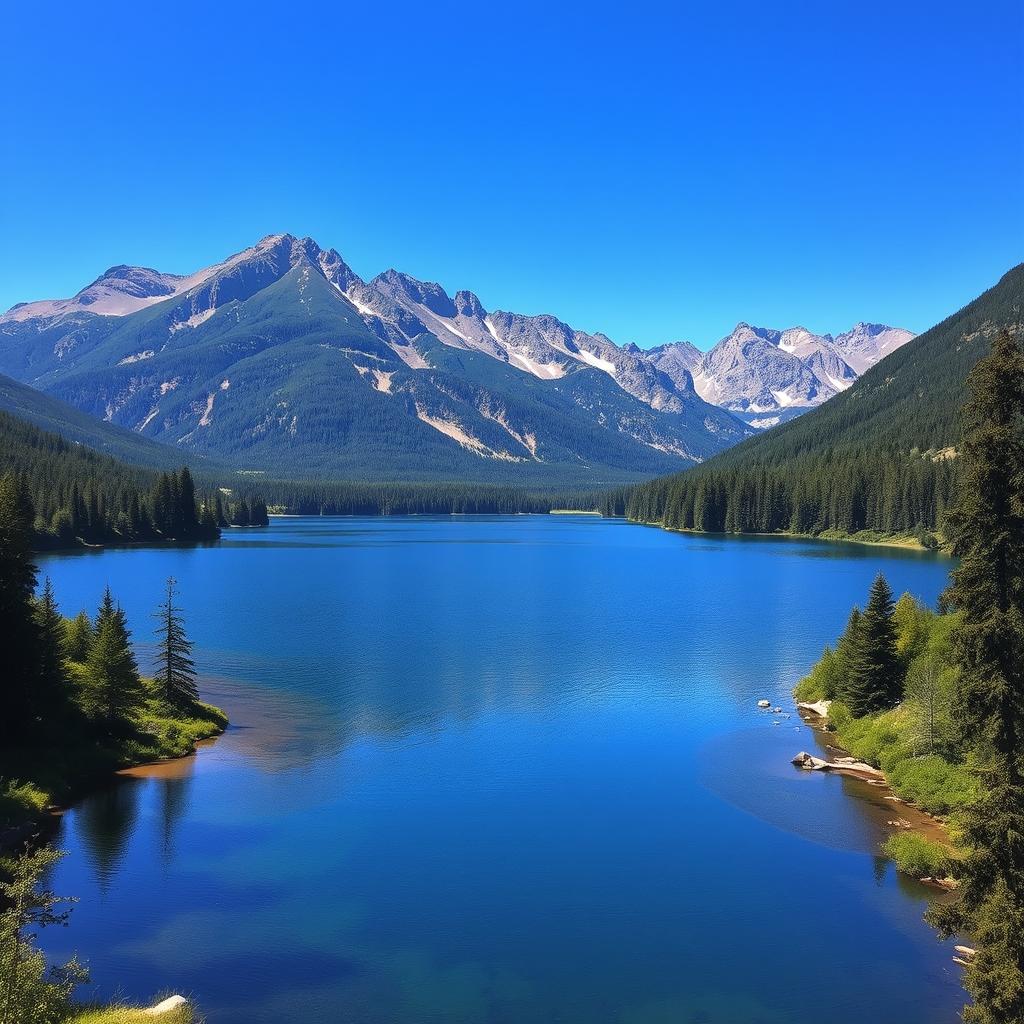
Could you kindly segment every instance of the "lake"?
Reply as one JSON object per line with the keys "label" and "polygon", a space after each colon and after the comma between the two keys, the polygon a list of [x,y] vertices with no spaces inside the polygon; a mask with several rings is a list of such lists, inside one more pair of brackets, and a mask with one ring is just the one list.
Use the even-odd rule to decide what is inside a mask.
{"label": "lake", "polygon": [[[228,531],[218,546],[49,555],[40,559],[66,615],[96,607],[107,582],[128,614],[144,670],[150,669],[153,613],[167,575],[176,577],[206,696],[229,711],[233,727],[194,757],[124,777],[66,813],[56,842],[69,853],[52,880],[56,891],[81,897],[68,928],[44,932],[44,949],[56,958],[77,951],[92,969],[92,994],[144,1001],[169,990],[194,996],[212,1024],[535,1022],[651,1024],[952,1024],[964,999],[951,950],[920,920],[928,893],[877,854],[892,807],[849,780],[798,771],[788,762],[801,749],[817,750],[815,735],[794,715],[790,689],[836,636],[880,569],[894,588],[935,603],[950,563],[925,553],[795,540],[687,536],[584,516],[385,519],[275,518],[268,530]],[[758,710],[760,697],[784,707],[785,717]]]}

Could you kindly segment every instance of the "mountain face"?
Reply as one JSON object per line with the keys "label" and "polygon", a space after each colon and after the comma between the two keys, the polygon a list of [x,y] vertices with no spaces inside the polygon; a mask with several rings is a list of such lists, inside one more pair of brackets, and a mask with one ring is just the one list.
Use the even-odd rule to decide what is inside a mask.
{"label": "mountain face", "polygon": [[604,336],[580,333],[553,318],[487,312],[470,291],[450,296],[441,288],[392,271],[364,283],[336,252],[305,239],[281,234],[187,278],[119,266],[71,299],[18,306],[0,320],[0,370],[97,417],[187,451],[228,460],[242,468],[281,475],[410,480],[440,479],[598,485],[676,469],[708,457],[750,434],[748,427],[660,372],[636,350],[620,349]]}
{"label": "mountain face", "polygon": [[801,414],[847,389],[863,371],[914,337],[910,331],[871,324],[858,324],[850,331],[837,336],[813,334],[800,326],[779,331],[741,323],[705,355],[687,343],[678,343],[651,350],[649,355],[654,364],[676,380],[688,375],[696,391],[705,401],[728,410],[752,426],[763,430]]}
{"label": "mountain face", "polygon": [[[1007,272],[995,285],[953,315],[907,343],[902,342],[883,363],[871,367],[835,399],[780,427],[757,435],[691,471],[638,485],[632,492],[627,511],[632,518],[686,528],[764,532],[874,531],[907,533],[940,528],[957,467],[956,451],[961,435],[960,410],[966,398],[966,378],[1001,328],[1024,336],[1024,267],[1023,263]],[[890,329],[862,324],[833,340],[841,348],[876,358],[892,341]]]}
{"label": "mountain face", "polygon": [[742,325],[705,355],[684,341],[646,351],[573,328],[555,318],[486,310],[469,290],[450,295],[440,286],[391,270],[364,282],[336,251],[290,235],[273,235],[220,263],[185,277],[125,266],[115,267],[70,299],[20,304],[0,318],[0,371],[113,424],[184,450],[230,461],[253,472],[360,479],[441,479],[597,485],[668,472],[700,462],[765,427],[829,398],[857,376],[857,370],[893,348],[906,333],[862,324],[835,340],[798,329],[779,332]]}

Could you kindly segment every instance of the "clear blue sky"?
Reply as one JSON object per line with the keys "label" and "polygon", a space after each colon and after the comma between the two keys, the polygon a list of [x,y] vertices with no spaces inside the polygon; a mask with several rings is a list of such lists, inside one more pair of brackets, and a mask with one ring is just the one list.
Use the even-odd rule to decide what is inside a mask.
{"label": "clear blue sky", "polygon": [[22,300],[70,295],[113,263],[136,263],[182,273],[215,261],[268,233],[286,230],[337,248],[364,277],[392,266],[455,289],[472,288],[488,308],[553,313],[575,326],[646,345],[685,337],[706,348],[739,321],[836,331],[864,318],[923,330],[976,295],[1024,257],[1024,27],[1021,3],[884,3],[571,5],[549,1],[488,4],[437,3],[221,5],[12,5],[5,17],[0,99],[0,309]]}

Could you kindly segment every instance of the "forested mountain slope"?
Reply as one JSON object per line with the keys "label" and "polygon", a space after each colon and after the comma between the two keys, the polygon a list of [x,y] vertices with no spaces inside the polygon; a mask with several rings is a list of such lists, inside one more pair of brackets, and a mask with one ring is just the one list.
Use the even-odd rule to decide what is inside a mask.
{"label": "forested mountain slope", "polygon": [[290,235],[272,235],[228,259],[185,277],[137,267],[114,266],[72,298],[19,304],[0,317],[0,370],[102,419],[178,449],[272,476],[406,482],[455,481],[531,487],[600,487],[666,473],[705,460],[763,428],[818,404],[849,385],[862,367],[910,336],[906,331],[864,324],[834,338],[802,330],[773,331],[742,325],[705,356],[684,342],[650,351],[574,328],[552,316],[487,311],[471,291],[448,294],[442,287],[391,269],[364,282],[335,251]]}
{"label": "forested mountain slope", "polygon": [[744,443],[689,472],[641,484],[615,500],[632,519],[686,529],[767,532],[786,530],[814,533],[833,530],[848,534],[864,530],[907,532],[940,527],[956,468],[955,449],[959,435],[958,412],[964,399],[966,375],[1001,327],[1020,332],[1024,302],[1024,264],[1005,274],[997,284],[956,313],[883,359],[840,395],[814,411]]}
{"label": "forested mountain slope", "polygon": [[[99,419],[69,404],[4,375],[0,373],[0,410],[41,429],[59,435],[69,442],[83,445],[132,465],[153,468],[178,468],[183,462],[182,454],[173,448],[133,431]],[[188,462],[212,470],[224,468],[201,455],[194,456],[190,453]]]}

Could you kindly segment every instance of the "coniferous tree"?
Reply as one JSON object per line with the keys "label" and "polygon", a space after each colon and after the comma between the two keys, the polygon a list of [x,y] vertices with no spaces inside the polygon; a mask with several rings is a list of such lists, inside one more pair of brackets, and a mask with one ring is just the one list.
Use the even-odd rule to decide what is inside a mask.
{"label": "coniferous tree", "polygon": [[87,660],[94,634],[93,625],[87,613],[83,610],[75,617],[66,621],[64,630],[63,653],[67,660],[81,663]]}
{"label": "coniferous tree", "polygon": [[850,645],[849,675],[846,690],[845,701],[854,715],[859,716],[878,711],[895,703],[899,697],[901,682],[901,666],[896,647],[896,635],[893,621],[894,603],[891,591],[883,575],[879,573],[870,589],[868,603],[859,618],[856,638]]}
{"label": "coniferous tree", "polygon": [[143,693],[136,660],[132,649],[124,611],[115,605],[108,586],[97,617],[94,637],[89,650],[87,669],[90,690],[89,701],[92,716],[112,731],[121,730],[129,723],[142,702]]}
{"label": "coniferous tree", "polygon": [[3,673],[6,679],[0,714],[0,733],[12,739],[28,724],[32,716],[41,661],[39,631],[34,612],[33,597],[36,581],[36,566],[32,563],[30,550],[33,515],[22,480],[9,475],[0,479],[0,633],[3,637]]}
{"label": "coniferous tree", "polygon": [[35,617],[40,643],[39,686],[36,697],[37,715],[40,719],[58,716],[69,699],[69,677],[64,655],[65,626],[55,600],[51,579],[46,577],[42,594],[35,604]]}
{"label": "coniferous tree", "polygon": [[199,700],[194,663],[191,656],[192,645],[186,634],[180,610],[174,603],[176,580],[170,576],[167,581],[166,597],[156,612],[158,645],[158,679],[165,701],[169,704],[179,708],[195,704]]}
{"label": "coniferous tree", "polygon": [[981,1024],[1024,1020],[1024,426],[1024,359],[1018,341],[1005,331],[997,336],[990,354],[977,363],[969,378],[969,398],[963,413],[964,436],[961,448],[961,484],[947,520],[954,551],[960,560],[944,598],[945,605],[959,612],[962,620],[953,634],[953,658],[959,672],[958,688],[964,729],[974,746],[983,784],[981,798],[964,811],[962,827],[970,852],[959,868],[961,883],[957,903],[939,908],[931,915],[945,935],[964,931],[972,936],[979,950],[965,969],[965,985],[975,1002],[965,1009],[964,1020]]}

